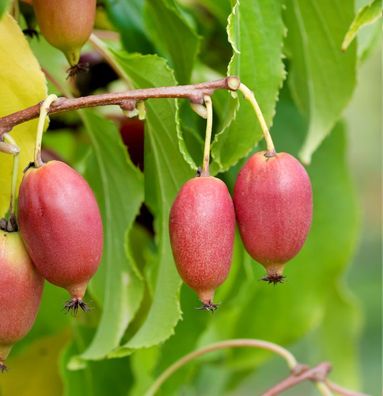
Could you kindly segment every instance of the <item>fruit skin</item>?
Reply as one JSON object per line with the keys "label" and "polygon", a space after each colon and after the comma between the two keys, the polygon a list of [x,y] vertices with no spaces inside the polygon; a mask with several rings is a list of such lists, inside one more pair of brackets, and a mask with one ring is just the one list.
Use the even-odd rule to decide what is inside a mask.
{"label": "fruit skin", "polygon": [[269,157],[265,156],[266,152],[262,151],[255,154],[250,158],[241,170],[236,181],[234,192],[234,206],[241,236],[246,249],[251,256],[265,267],[268,273],[264,280],[274,283],[281,281],[284,264],[295,256],[303,246],[311,226],[313,205],[311,184],[307,172],[297,159],[286,153],[279,153]]}
{"label": "fruit skin", "polygon": [[125,118],[120,127],[120,132],[122,139],[128,150],[131,159],[134,165],[138,166],[142,171],[144,168],[144,122],[137,118]]}
{"label": "fruit skin", "polygon": [[97,270],[102,256],[103,240],[102,220],[96,200],[92,191],[83,177],[73,169],[61,161],[51,161],[38,168],[30,168],[25,174],[20,187],[19,196],[19,210],[18,217],[20,231],[28,252],[34,264],[41,275],[50,282],[56,285],[67,289],[72,297],[72,305],[65,307],[76,312],[78,307],[84,308],[81,304],[88,282]]}
{"label": "fruit skin", "polygon": [[8,355],[11,349],[13,344],[25,336],[31,328],[35,320],[40,303],[43,287],[44,280],[36,271],[26,251],[19,233],[0,230],[0,319],[0,372],[6,369],[4,362]]}
{"label": "fruit skin", "polygon": [[63,52],[71,66],[77,65],[79,61],[81,48],[86,42],[92,32],[95,18],[96,6],[96,0],[48,0],[33,0],[33,5],[38,22],[42,33],[49,43]]}
{"label": "fruit skin", "polygon": [[171,209],[169,225],[171,245],[175,261],[179,274],[186,284],[196,291],[205,309],[213,310],[217,307],[213,303],[214,290],[223,283],[229,273],[232,256],[235,228],[235,214],[232,199],[225,184],[219,179],[210,176],[194,178],[185,183],[179,192]]}

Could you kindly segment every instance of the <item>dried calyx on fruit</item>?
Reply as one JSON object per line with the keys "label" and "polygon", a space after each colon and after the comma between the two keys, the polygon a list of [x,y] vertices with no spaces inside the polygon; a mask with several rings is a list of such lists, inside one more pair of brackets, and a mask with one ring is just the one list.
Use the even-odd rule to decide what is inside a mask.
{"label": "dried calyx on fruit", "polygon": [[20,186],[18,219],[20,231],[28,252],[39,273],[50,282],[56,285],[67,289],[71,296],[65,307],[68,311],[72,310],[75,314],[79,308],[85,311],[89,309],[83,301],[88,282],[99,266],[102,254],[103,240],[103,233],[101,217],[95,197],[91,189],[83,177],[73,169],[61,161],[51,161],[37,168],[32,167],[27,170]]}
{"label": "dried calyx on fruit", "polygon": [[277,283],[283,281],[283,271],[285,263],[294,257],[300,251],[307,237],[312,222],[312,190],[309,177],[305,169],[296,158],[286,153],[272,153],[263,151],[255,154],[249,159],[239,173],[234,190],[234,203],[239,230],[246,249],[251,256],[265,267],[268,275],[261,279],[273,283]]}
{"label": "dried calyx on fruit", "polygon": [[[0,228],[0,319],[0,371],[6,371],[5,361],[13,345],[27,334],[35,321],[41,298],[44,280],[37,272],[33,266],[31,260],[28,255],[18,232],[9,232]],[[1,225],[6,223],[2,220]]]}
{"label": "dried calyx on fruit", "polygon": [[63,1],[57,0],[33,0],[33,5],[38,22],[42,33],[49,43],[64,53],[70,65],[69,74],[71,76],[84,69],[84,65],[79,65],[80,54],[81,48],[89,38],[93,28],[95,18],[96,6],[96,0],[67,0]]}

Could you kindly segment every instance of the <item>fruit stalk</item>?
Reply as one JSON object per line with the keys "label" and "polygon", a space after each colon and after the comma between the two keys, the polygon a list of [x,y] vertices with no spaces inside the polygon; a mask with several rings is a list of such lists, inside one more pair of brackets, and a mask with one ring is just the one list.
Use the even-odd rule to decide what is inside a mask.
{"label": "fruit stalk", "polygon": [[275,147],[265,120],[265,119],[258,103],[253,92],[245,85],[241,83],[238,90],[242,92],[246,100],[248,100],[252,106],[255,112],[262,130],[263,135],[266,142],[267,148],[267,156],[271,156],[275,155]]}
{"label": "fruit stalk", "polygon": [[[11,184],[10,204],[9,209],[9,220],[10,224],[15,223],[15,213],[16,193],[17,181],[19,166],[19,156],[20,150],[15,141],[9,134],[4,134],[4,142],[11,148],[10,152],[13,156],[13,164]],[[17,228],[16,224],[13,225]]]}
{"label": "fruit stalk", "polygon": [[212,132],[213,118],[213,114],[212,101],[210,96],[206,95],[204,98],[204,100],[207,112],[207,117],[206,128],[204,148],[203,161],[202,171],[201,176],[209,176],[209,172],[210,150],[211,138]]}
{"label": "fruit stalk", "polygon": [[42,140],[44,129],[46,119],[48,115],[49,109],[51,105],[57,98],[57,95],[51,94],[45,99],[41,105],[39,118],[37,130],[35,147],[34,156],[34,167],[40,167],[44,164],[41,158],[41,154]]}

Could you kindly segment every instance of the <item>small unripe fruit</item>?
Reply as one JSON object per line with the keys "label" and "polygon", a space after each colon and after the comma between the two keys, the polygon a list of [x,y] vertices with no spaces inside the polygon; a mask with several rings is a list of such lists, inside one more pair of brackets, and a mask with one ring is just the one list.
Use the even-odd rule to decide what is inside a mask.
{"label": "small unripe fruit", "polygon": [[86,181],[80,174],[64,163],[59,161],[51,161],[38,168],[30,168],[25,174],[20,187],[19,196],[19,228],[29,254],[34,264],[41,275],[50,282],[68,290],[72,298],[66,305],[67,310],[73,309],[75,313],[79,307],[87,311],[87,307],[82,300],[85,293],[88,282],[97,270],[102,256],[103,238],[102,222],[98,206],[93,193]]}
{"label": "small unripe fruit", "polygon": [[63,52],[71,66],[76,66],[79,61],[81,48],[87,41],[93,29],[96,7],[96,0],[33,0],[33,5],[40,28],[42,33],[49,43]]}
{"label": "small unripe fruit", "polygon": [[240,171],[234,189],[234,206],[241,236],[246,249],[251,256],[266,268],[268,275],[263,279],[272,283],[280,282],[283,278],[283,272],[284,264],[291,259],[300,251],[307,237],[312,221],[312,187],[307,172],[297,159],[286,153],[279,153],[271,156],[264,152],[258,152],[251,157]]}
{"label": "small unripe fruit", "polygon": [[6,368],[4,363],[14,343],[23,338],[29,331],[34,323],[39,306],[43,287],[43,279],[34,268],[25,248],[18,232],[7,232],[0,229],[0,336],[0,371],[4,371]]}
{"label": "small unripe fruit", "polygon": [[195,290],[201,301],[204,309],[213,310],[217,307],[213,302],[214,291],[226,278],[229,272],[231,263],[235,228],[235,216],[233,202],[226,186],[221,180],[214,177],[204,176],[194,178],[185,183],[178,194],[170,212],[170,237],[173,254],[178,271],[181,277],[186,284]]}

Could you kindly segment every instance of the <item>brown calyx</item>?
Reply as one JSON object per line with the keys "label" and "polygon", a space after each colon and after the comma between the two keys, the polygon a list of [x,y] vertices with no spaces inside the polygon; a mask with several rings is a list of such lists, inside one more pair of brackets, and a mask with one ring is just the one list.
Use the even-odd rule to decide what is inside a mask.
{"label": "brown calyx", "polygon": [[269,283],[270,284],[274,284],[283,283],[285,278],[283,274],[283,272],[285,264],[284,263],[282,264],[273,264],[265,265],[265,267],[267,271],[267,275],[266,275],[260,279],[262,280]]}

